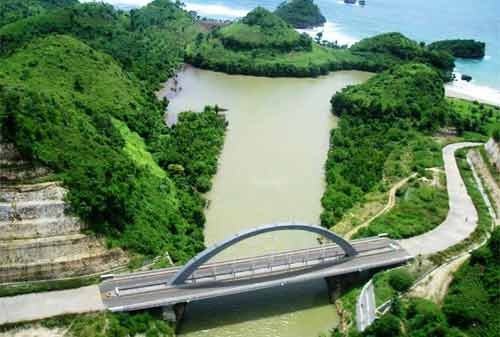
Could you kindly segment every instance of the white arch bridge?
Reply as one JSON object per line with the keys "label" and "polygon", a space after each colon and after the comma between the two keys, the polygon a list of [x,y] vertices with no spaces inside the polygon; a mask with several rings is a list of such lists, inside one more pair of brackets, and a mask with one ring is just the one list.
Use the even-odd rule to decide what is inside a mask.
{"label": "white arch bridge", "polygon": [[[259,227],[236,235],[200,253],[183,266],[145,272],[132,273],[125,275],[109,275],[100,287],[104,303],[110,311],[131,311],[159,307],[168,308],[175,305],[211,298],[235,294],[322,278],[327,280],[331,290],[335,292],[340,286],[343,280],[351,280],[362,273],[394,267],[405,263],[413,257],[395,241],[385,237],[377,237],[348,241],[323,227],[301,224],[277,224]],[[307,249],[293,250],[241,259],[218,262],[209,262],[213,257],[238,242],[265,233],[286,230],[303,231],[318,234],[325,238],[329,243]]]}

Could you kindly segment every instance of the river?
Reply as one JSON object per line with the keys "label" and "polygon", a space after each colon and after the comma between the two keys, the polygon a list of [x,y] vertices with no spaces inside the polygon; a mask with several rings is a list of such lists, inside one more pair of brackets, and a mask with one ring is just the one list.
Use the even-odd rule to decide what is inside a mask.
{"label": "river", "polygon": [[[337,72],[317,79],[263,78],[244,76],[232,76],[188,67],[179,74],[178,93],[171,101],[169,108],[169,119],[179,112],[187,110],[200,111],[204,105],[218,105],[226,110],[229,127],[212,191],[206,196],[210,200],[205,231],[206,244],[211,245],[242,230],[270,223],[291,222],[317,224],[321,210],[320,200],[324,189],[324,164],[327,155],[330,131],[337,121],[331,114],[329,100],[335,92],[348,85],[360,83],[371,75],[361,72]],[[189,304],[180,332],[180,336],[191,337],[205,336],[216,337],[272,337],[313,337],[334,327],[337,323],[335,306],[329,304],[325,282],[318,281]],[[257,237],[236,245],[216,258],[220,260],[294,248],[309,247],[318,244],[315,235],[297,232],[282,232]]]}

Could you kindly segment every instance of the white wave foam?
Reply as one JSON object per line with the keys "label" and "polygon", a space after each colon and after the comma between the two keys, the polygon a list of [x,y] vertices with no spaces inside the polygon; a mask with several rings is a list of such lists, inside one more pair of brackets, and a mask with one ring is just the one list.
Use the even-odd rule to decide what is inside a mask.
{"label": "white wave foam", "polygon": [[491,60],[493,58],[489,55],[485,55],[484,60],[487,61]]}
{"label": "white wave foam", "polygon": [[449,96],[457,97],[472,100],[478,100],[478,101],[495,105],[500,106],[500,90],[486,86],[477,84],[473,82],[468,82],[461,79],[461,74],[457,72],[455,73],[456,79],[452,82],[445,85],[446,91]]}
{"label": "white wave foam", "polygon": [[296,30],[302,33],[306,33],[314,38],[319,32],[323,32],[323,36],[322,39],[328,41],[333,42],[337,41],[339,45],[348,45],[350,46],[359,40],[353,37],[341,32],[341,28],[337,25],[331,22],[327,22],[321,27],[317,27],[310,29],[298,29]]}
{"label": "white wave foam", "polygon": [[238,9],[232,8],[222,5],[201,4],[195,3],[186,3],[186,9],[190,11],[195,11],[201,16],[214,16],[230,18],[237,18],[245,16],[249,11],[244,9]]}

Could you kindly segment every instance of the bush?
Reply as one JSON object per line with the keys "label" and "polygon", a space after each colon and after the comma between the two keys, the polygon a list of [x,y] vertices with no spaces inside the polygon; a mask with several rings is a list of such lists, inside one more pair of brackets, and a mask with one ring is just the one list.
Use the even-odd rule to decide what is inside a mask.
{"label": "bush", "polygon": [[414,276],[404,269],[397,269],[395,270],[390,272],[389,281],[390,286],[394,289],[399,292],[404,292],[408,290],[413,284],[415,280]]}

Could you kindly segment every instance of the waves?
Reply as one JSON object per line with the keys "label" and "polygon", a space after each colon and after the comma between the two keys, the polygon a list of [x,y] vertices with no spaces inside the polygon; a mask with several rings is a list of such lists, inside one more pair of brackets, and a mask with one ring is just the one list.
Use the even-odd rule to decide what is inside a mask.
{"label": "waves", "polygon": [[461,79],[461,74],[456,72],[455,74],[456,78],[453,82],[445,85],[447,95],[454,97],[462,98],[470,100],[476,100],[481,102],[495,105],[500,106],[500,90],[486,86],[477,84],[473,82],[468,82]]}
{"label": "waves", "polygon": [[319,32],[323,32],[322,39],[332,42],[338,41],[336,42],[341,45],[346,45],[350,46],[359,40],[342,32],[342,30],[340,26],[332,22],[328,22],[323,26],[310,29],[298,29],[297,31],[306,33],[314,38]]}
{"label": "waves", "polygon": [[195,11],[201,16],[221,17],[226,18],[236,18],[243,17],[250,11],[245,9],[238,9],[232,8],[222,5],[209,4],[191,3],[186,3],[186,10],[191,11]]}

